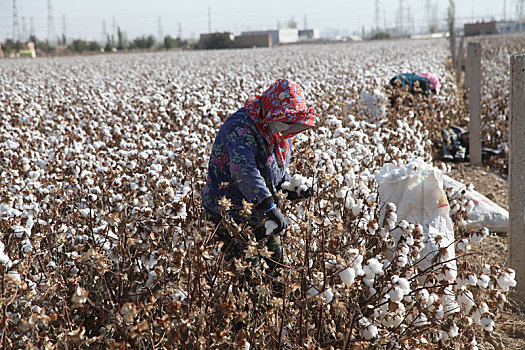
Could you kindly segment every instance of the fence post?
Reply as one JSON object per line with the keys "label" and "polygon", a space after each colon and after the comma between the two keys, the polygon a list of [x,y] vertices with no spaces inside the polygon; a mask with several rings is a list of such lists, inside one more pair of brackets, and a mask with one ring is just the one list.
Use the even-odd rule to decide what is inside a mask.
{"label": "fence post", "polygon": [[481,44],[470,42],[467,47],[467,74],[469,94],[469,111],[470,117],[469,140],[469,145],[470,163],[473,165],[478,166],[482,164],[481,144]]}
{"label": "fence post", "polygon": [[509,251],[510,267],[516,271],[516,277],[517,285],[515,295],[521,307],[525,306],[525,233],[524,229],[525,225],[525,55],[512,55],[511,61],[510,125],[509,126],[510,142],[509,173],[509,208],[510,214]]}
{"label": "fence post", "polygon": [[457,60],[456,73],[456,86],[459,88],[461,82],[462,70],[463,61],[464,41],[464,36],[462,36],[460,40],[460,42],[458,50],[458,54],[456,60]]}
{"label": "fence post", "polygon": [[450,35],[450,46],[452,62],[452,67],[454,67],[456,63],[456,36],[455,32],[452,32]]}

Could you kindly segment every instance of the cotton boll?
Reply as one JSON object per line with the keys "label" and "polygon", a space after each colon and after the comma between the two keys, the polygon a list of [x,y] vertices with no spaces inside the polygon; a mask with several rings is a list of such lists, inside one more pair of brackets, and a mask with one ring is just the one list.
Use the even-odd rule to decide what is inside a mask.
{"label": "cotton boll", "polygon": [[12,266],[12,262],[8,256],[2,252],[0,252],[0,264],[1,264],[6,267],[9,268]]}
{"label": "cotton boll", "polygon": [[392,289],[391,289],[388,294],[393,302],[399,302],[403,299],[404,293],[403,289],[399,288],[400,287],[396,287]]}
{"label": "cotton boll", "polygon": [[334,294],[331,288],[327,288],[323,294],[323,295],[325,298],[325,303],[328,304],[333,300]]}
{"label": "cotton boll", "polygon": [[500,274],[497,278],[497,282],[499,286],[500,286],[502,291],[506,292],[509,291],[510,286],[511,287],[515,287],[517,283],[516,284],[515,277],[515,273],[513,269],[508,268],[504,273]]}
{"label": "cotton boll", "polygon": [[457,300],[462,307],[463,308],[464,308],[466,313],[468,314],[470,310],[474,305],[474,298],[471,292],[467,290],[462,290],[458,293],[457,298]]}
{"label": "cotton boll", "polygon": [[346,286],[351,286],[354,282],[356,274],[356,272],[354,268],[348,267],[339,273],[339,275],[341,279]]}
{"label": "cotton boll", "polygon": [[351,209],[353,213],[353,209],[355,206],[356,205],[355,200],[352,196],[348,195],[345,200],[345,206],[347,209]]}
{"label": "cotton boll", "polygon": [[406,255],[399,255],[395,258],[395,262],[398,267],[404,267],[408,263],[408,259]]}
{"label": "cotton boll", "polygon": [[366,340],[370,340],[374,338],[378,335],[378,331],[377,327],[373,324],[371,322],[368,318],[363,318],[359,320],[359,324],[362,328],[361,327],[360,333],[361,337]]}
{"label": "cotton boll", "polygon": [[394,204],[396,203],[389,202],[386,206],[386,210],[390,212],[395,212],[397,209],[396,205]]}
{"label": "cotton boll", "polygon": [[368,260],[367,264],[363,269],[367,278],[372,279],[374,278],[376,274],[383,275],[384,273],[383,268],[383,264],[376,259],[372,258]]}
{"label": "cotton boll", "polygon": [[25,232],[26,232],[25,227],[21,226],[12,226],[12,228],[16,237],[18,238],[22,238]]}
{"label": "cotton boll", "polygon": [[278,227],[278,225],[275,221],[271,220],[267,220],[265,223],[266,234],[267,236],[273,233],[275,229],[279,228]]}
{"label": "cotton boll", "polygon": [[28,242],[26,243],[22,246],[22,250],[24,253],[28,253],[32,251],[33,249],[32,243]]}
{"label": "cotton boll", "polygon": [[480,275],[482,276],[479,276],[477,283],[478,286],[482,288],[487,288],[489,285],[490,281],[490,277],[484,274]]}
{"label": "cotton boll", "polygon": [[466,251],[464,252],[471,250],[472,247],[471,246],[469,243],[469,240],[465,239],[462,239],[456,243],[456,248],[461,252]]}

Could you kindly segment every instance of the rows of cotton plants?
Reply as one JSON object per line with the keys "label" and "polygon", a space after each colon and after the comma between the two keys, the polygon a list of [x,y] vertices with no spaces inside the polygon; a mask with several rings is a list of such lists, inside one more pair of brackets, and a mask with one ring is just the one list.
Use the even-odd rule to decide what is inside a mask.
{"label": "rows of cotton plants", "polygon": [[[446,41],[387,42],[286,47],[270,49],[101,56],[0,62],[0,200],[1,342],[3,347],[198,348],[430,348],[476,348],[478,343],[491,338],[499,308],[505,308],[507,291],[515,284],[513,270],[483,264],[468,252],[489,233],[485,230],[456,233],[456,242],[427,238],[425,226],[398,218],[396,204],[380,202],[376,178],[385,163],[395,163],[399,173],[408,175],[428,168],[434,150],[431,127],[456,117],[453,78],[445,69]],[[205,219],[199,196],[206,178],[208,154],[218,128],[249,96],[260,93],[280,76],[296,81],[303,87],[309,105],[316,108],[320,119],[315,130],[296,136],[290,173],[304,175],[313,186],[313,197],[301,202],[281,201],[290,226],[283,238],[288,264],[278,276],[269,276],[260,257],[269,256],[263,244],[252,241],[249,228],[232,224],[230,232],[244,242],[243,258],[225,262],[218,244],[213,238],[214,228]],[[443,93],[434,99],[432,111],[424,100],[419,108],[388,111],[386,117],[363,116],[358,107],[361,90],[382,90],[392,76],[402,71],[431,71],[442,77]],[[451,192],[455,202],[454,220],[461,221],[471,204]],[[277,294],[272,287],[276,278],[285,287]]]}

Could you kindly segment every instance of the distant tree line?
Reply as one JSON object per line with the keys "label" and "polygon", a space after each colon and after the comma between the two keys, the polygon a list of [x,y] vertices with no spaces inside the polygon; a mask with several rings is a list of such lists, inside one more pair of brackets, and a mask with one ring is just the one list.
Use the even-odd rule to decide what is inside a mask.
{"label": "distant tree line", "polygon": [[[135,50],[170,49],[188,46],[188,42],[179,38],[174,38],[167,34],[162,42],[157,42],[156,38],[152,35],[147,35],[141,36],[129,41],[125,32],[118,28],[116,40],[113,35],[108,35],[104,43],[95,40],[91,41],[80,39],[73,39],[68,41],[66,37],[62,35],[61,37],[57,38],[58,46],[51,45],[48,40],[40,40],[34,35],[27,41],[34,42],[37,55],[48,55],[58,53],[58,48],[63,53],[109,52]],[[25,49],[25,42],[17,41],[11,39],[7,39],[0,45],[6,56]]]}

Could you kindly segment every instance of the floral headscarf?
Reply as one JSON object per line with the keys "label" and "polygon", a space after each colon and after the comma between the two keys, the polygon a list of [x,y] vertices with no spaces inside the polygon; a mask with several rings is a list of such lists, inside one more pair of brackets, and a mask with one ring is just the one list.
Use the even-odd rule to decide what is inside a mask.
{"label": "floral headscarf", "polygon": [[[307,108],[304,98],[304,93],[302,89],[298,84],[286,79],[279,79],[268,88],[262,95],[258,95],[247,100],[244,106],[253,120],[256,126],[268,143],[269,154],[275,150],[279,163],[284,164],[289,147],[289,143],[287,139],[298,133],[314,126],[317,114],[313,108]],[[272,133],[270,127],[270,122],[281,122],[289,124],[300,124],[305,127],[298,131],[292,132]]]}

